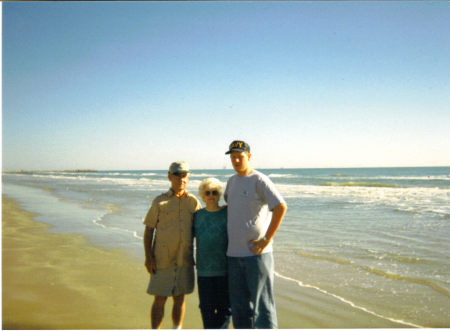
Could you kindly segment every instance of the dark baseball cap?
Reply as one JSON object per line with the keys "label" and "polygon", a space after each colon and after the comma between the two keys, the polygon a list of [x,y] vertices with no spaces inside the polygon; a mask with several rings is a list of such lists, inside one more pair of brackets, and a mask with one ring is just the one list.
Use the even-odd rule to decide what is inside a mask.
{"label": "dark baseball cap", "polygon": [[250,153],[250,147],[246,142],[239,140],[235,140],[230,144],[229,149],[225,154],[230,154],[233,152],[246,152]]}

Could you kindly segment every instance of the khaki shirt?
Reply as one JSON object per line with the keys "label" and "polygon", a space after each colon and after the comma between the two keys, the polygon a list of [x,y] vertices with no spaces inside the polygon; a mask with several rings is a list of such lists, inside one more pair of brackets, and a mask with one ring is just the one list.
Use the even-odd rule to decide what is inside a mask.
{"label": "khaki shirt", "polygon": [[193,255],[193,238],[192,233],[193,219],[193,215],[197,210],[201,209],[201,205],[198,199],[193,195],[187,192],[179,199],[171,189],[169,191],[155,198],[143,222],[149,228],[156,229],[152,248],[156,261],[156,265],[157,269],[165,269],[174,266],[191,266],[194,264]]}

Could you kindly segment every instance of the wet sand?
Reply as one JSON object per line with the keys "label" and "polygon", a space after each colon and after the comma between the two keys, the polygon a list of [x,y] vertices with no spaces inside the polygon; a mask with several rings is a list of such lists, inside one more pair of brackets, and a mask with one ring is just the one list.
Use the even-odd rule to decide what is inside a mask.
{"label": "wet sand", "polygon": [[[149,310],[153,298],[145,293],[148,282],[148,275],[143,265],[121,251],[93,246],[83,236],[48,232],[49,226],[33,220],[33,214],[20,210],[15,202],[3,197],[2,216],[2,246],[3,254],[2,269],[3,329],[150,329]],[[201,318],[197,307],[196,298],[194,294],[187,296],[187,306],[184,328],[201,328]],[[167,301],[164,328],[171,328],[170,314],[171,302]]]}
{"label": "wet sand", "polygon": [[[152,297],[146,294],[148,275],[142,263],[121,250],[107,249],[93,245],[80,235],[55,233],[49,232],[50,226],[33,220],[33,214],[22,210],[15,201],[2,197],[2,248],[3,254],[2,269],[3,329],[150,329],[149,314]],[[315,290],[301,287],[283,279],[277,278],[275,285],[279,325],[281,329],[300,328],[386,328],[405,327],[401,324],[394,323],[359,310]],[[186,314],[183,329],[202,329],[202,324],[198,304],[197,292],[187,296]],[[162,327],[169,330],[172,326],[170,315],[172,305],[170,299],[166,307],[166,316]]]}

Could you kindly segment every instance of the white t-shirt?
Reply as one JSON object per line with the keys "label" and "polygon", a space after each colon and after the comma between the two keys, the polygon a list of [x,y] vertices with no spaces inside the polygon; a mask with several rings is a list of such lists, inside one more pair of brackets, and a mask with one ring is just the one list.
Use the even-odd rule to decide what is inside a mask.
{"label": "white t-shirt", "polygon": [[[267,176],[254,169],[249,175],[243,176],[234,175],[228,180],[224,196],[225,200],[228,204],[228,221],[227,225],[228,235],[228,245],[227,256],[234,257],[245,257],[254,255],[250,250],[251,247],[250,240],[257,240],[263,238],[269,226],[272,215],[271,210],[278,205],[285,202],[273,183]],[[271,242],[262,253],[272,252],[273,248]]]}

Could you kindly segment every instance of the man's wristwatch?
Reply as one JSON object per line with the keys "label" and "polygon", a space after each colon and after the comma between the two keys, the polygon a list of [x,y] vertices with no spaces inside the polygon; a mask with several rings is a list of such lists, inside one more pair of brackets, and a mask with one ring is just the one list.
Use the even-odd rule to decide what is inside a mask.
{"label": "man's wristwatch", "polygon": [[266,236],[265,235],[262,239],[266,242],[268,242],[268,240]]}

